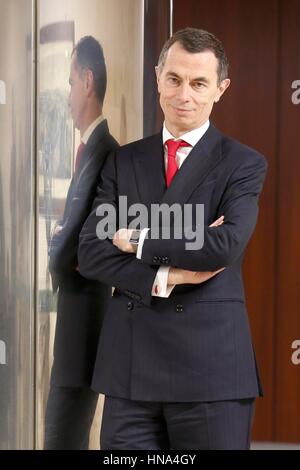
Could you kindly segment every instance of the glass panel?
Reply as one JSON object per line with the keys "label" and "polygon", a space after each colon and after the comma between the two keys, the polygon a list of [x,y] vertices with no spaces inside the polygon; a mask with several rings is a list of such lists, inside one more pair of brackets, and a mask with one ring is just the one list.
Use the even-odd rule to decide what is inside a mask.
{"label": "glass panel", "polygon": [[33,88],[33,2],[29,0],[0,0],[0,137],[1,147],[0,170],[0,449],[21,449],[32,448],[34,441],[34,325],[33,299],[34,259],[33,255],[34,241],[34,222],[33,133],[33,105],[34,101]]}
{"label": "glass panel", "polygon": [[[68,84],[70,61],[73,44],[86,35],[93,35],[103,45],[108,75],[108,84],[104,106],[104,115],[108,120],[110,131],[120,143],[126,143],[142,137],[143,120],[143,0],[137,0],[52,0],[43,0],[38,2],[38,23],[39,27],[38,68],[39,85],[38,102],[38,183],[39,210],[38,219],[38,286],[37,389],[37,447],[42,449],[44,417],[52,362],[52,353],[56,316],[56,301],[51,292],[51,285],[47,265],[47,250],[53,226],[63,212],[65,200],[72,173],[74,154],[79,142],[79,135],[73,129],[67,103],[69,88]],[[90,448],[99,448],[98,439],[102,405],[100,399],[90,442]]]}

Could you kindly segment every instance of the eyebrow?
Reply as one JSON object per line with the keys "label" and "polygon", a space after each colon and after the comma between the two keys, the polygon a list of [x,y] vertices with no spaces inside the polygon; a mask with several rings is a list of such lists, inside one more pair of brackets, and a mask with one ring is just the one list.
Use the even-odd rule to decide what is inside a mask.
{"label": "eyebrow", "polygon": [[[209,80],[205,77],[198,77],[191,80],[194,82],[202,82],[208,84],[209,82]],[[167,72],[167,76],[175,77],[176,78],[181,79],[181,77],[177,74],[174,72]]]}
{"label": "eyebrow", "polygon": [[167,72],[167,74],[165,75],[170,76],[180,79],[179,75],[178,75],[174,72]]}
{"label": "eyebrow", "polygon": [[192,80],[195,82],[203,82],[207,84],[209,83],[209,80],[205,77],[199,77]]}

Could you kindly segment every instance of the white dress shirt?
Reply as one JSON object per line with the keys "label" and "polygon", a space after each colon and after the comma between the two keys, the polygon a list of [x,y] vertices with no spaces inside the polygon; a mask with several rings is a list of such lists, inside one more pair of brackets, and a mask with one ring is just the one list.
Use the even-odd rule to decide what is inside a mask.
{"label": "white dress shirt", "polygon": [[96,118],[89,126],[84,133],[80,141],[86,145],[88,141],[88,140],[95,129],[104,119],[103,115],[102,114]]}
{"label": "white dress shirt", "polygon": [[[202,126],[186,133],[180,136],[180,138],[176,138],[169,132],[164,122],[163,129],[164,159],[165,159],[165,169],[167,172],[168,158],[168,149],[166,143],[166,141],[170,139],[179,140],[183,140],[189,144],[188,146],[179,147],[176,153],[176,162],[179,170],[184,161],[192,150],[209,128],[210,123],[208,119]],[[168,276],[170,267],[161,266],[158,271],[153,284],[152,291],[153,296],[168,298],[170,294],[175,286],[175,285],[167,285]],[[141,231],[136,257],[141,260],[142,254],[142,250],[144,241],[150,228],[146,228]]]}

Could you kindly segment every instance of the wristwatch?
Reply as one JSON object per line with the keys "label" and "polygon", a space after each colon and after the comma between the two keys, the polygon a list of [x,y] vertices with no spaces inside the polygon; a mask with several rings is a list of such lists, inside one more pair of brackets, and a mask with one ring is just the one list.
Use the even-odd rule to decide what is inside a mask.
{"label": "wristwatch", "polygon": [[134,245],[138,245],[140,237],[140,232],[142,231],[138,230],[134,230],[131,235],[129,241],[129,243]]}

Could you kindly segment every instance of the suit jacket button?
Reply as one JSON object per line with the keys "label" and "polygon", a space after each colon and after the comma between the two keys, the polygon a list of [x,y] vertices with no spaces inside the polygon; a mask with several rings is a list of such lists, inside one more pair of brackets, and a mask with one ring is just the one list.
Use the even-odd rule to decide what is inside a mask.
{"label": "suit jacket button", "polygon": [[176,307],[176,312],[180,313],[183,312],[184,309],[182,304],[177,304]]}
{"label": "suit jacket button", "polygon": [[134,306],[133,302],[129,301],[127,305],[127,309],[129,310],[133,310]]}

